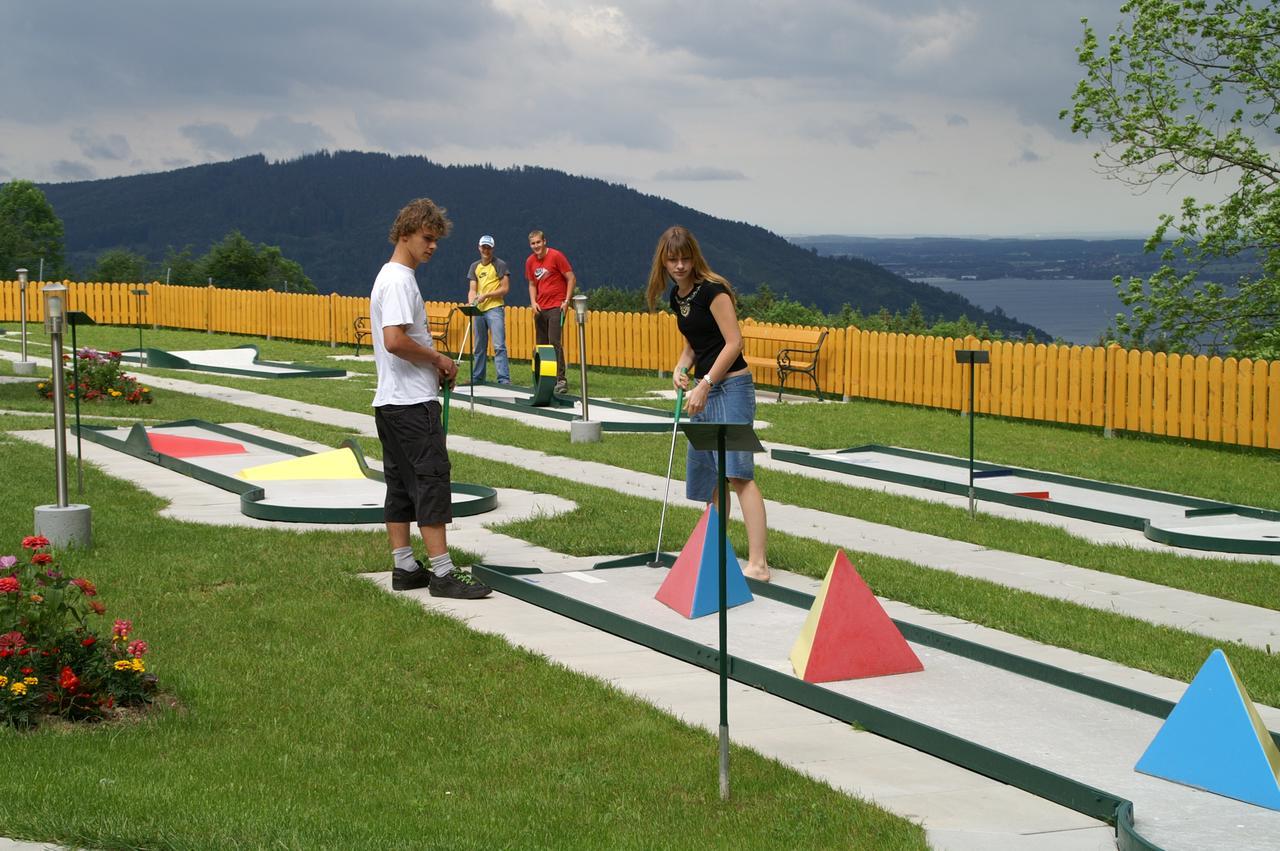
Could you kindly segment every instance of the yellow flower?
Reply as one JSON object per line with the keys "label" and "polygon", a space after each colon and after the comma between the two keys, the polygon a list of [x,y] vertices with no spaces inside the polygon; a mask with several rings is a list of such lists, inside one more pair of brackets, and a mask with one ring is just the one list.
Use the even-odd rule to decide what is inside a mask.
{"label": "yellow flower", "polygon": [[10,690],[14,695],[18,695],[20,696],[25,694],[27,690],[27,685],[22,682],[15,682],[10,686]]}
{"label": "yellow flower", "polygon": [[5,675],[0,675],[0,689],[5,688],[8,684],[8,679]]}
{"label": "yellow flower", "polygon": [[145,666],[142,659],[135,656],[132,660],[132,669],[138,673],[145,673]]}
{"label": "yellow flower", "polygon": [[111,390],[110,395],[114,397],[118,397],[122,395],[120,391],[116,390]]}
{"label": "yellow flower", "polygon": [[43,602],[44,599],[42,595],[32,593],[29,598],[32,603],[38,603]]}
{"label": "yellow flower", "polygon": [[32,676],[26,677],[23,681],[26,685],[31,686],[37,685],[39,681],[37,677]]}
{"label": "yellow flower", "polygon": [[129,660],[117,660],[113,666],[115,670],[128,670],[132,668],[132,662]]}

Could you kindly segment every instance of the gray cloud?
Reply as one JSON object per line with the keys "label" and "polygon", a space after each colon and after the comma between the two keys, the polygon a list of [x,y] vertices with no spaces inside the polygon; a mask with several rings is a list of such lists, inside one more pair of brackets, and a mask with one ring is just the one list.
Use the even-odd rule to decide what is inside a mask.
{"label": "gray cloud", "polygon": [[874,148],[891,136],[897,134],[914,134],[916,130],[915,126],[901,117],[888,113],[875,113],[858,122],[834,122],[810,126],[807,133],[816,138],[839,140],[858,148]]}
{"label": "gray cloud", "polygon": [[55,161],[52,165],[51,170],[56,180],[65,181],[74,181],[91,180],[95,178],[96,174],[92,168],[86,164],[63,159]]}
{"label": "gray cloud", "polygon": [[1029,147],[1023,147],[1017,157],[1012,163],[1016,164],[1020,163],[1025,164],[1042,162],[1045,158]]}
{"label": "gray cloud", "polygon": [[706,166],[704,167],[686,167],[662,170],[656,173],[652,178],[656,181],[724,181],[747,180],[746,175],[737,170]]}
{"label": "gray cloud", "polygon": [[945,115],[945,119],[947,126],[954,127],[961,127],[968,126],[969,122],[967,118],[964,115],[953,113]]}
{"label": "gray cloud", "polygon": [[128,160],[132,153],[129,143],[123,135],[117,134],[102,135],[86,128],[78,128],[71,132],[71,140],[79,146],[82,154],[90,159],[101,160]]}
{"label": "gray cloud", "polygon": [[189,125],[180,128],[180,132],[202,153],[216,157],[235,157],[254,153],[283,154],[320,149],[333,140],[323,129],[312,123],[295,121],[285,116],[274,115],[259,120],[251,131],[240,136],[223,123],[205,123]]}

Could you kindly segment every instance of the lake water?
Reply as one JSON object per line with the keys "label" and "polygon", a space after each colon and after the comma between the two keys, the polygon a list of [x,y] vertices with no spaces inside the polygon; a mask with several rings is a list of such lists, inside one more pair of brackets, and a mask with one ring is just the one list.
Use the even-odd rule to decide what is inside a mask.
{"label": "lake water", "polygon": [[1128,312],[1116,294],[1113,282],[1108,280],[1051,279],[997,279],[973,281],[942,278],[924,278],[919,280],[963,296],[980,307],[989,310],[998,306],[1009,316],[1039,327],[1068,342],[1083,345],[1093,345],[1104,328],[1112,323],[1116,314]]}

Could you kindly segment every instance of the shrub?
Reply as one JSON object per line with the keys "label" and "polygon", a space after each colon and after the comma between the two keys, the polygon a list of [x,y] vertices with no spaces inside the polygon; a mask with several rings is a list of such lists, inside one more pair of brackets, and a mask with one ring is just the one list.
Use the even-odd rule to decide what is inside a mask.
{"label": "shrub", "polygon": [[[135,377],[125,373],[121,366],[121,352],[112,351],[104,354],[94,349],[85,347],[76,352],[75,371],[66,377],[70,379],[66,386],[67,397],[73,399],[78,396],[83,401],[122,401],[134,404],[147,404],[153,401],[150,389],[140,384]],[[46,399],[53,399],[53,384],[50,380],[37,383],[37,392]],[[70,360],[70,356],[63,354],[64,361]]]}
{"label": "shrub", "polygon": [[11,555],[0,557],[0,722],[24,729],[36,726],[43,715],[56,715],[72,720],[99,720],[110,717],[120,708],[149,704],[157,685],[143,658],[149,649],[145,641],[131,639],[132,621],[115,619],[108,637],[101,636],[91,625],[91,618],[103,618],[107,608],[97,599],[97,588],[87,578],[66,576],[56,569],[47,538],[35,535],[22,540],[28,555],[26,563]]}

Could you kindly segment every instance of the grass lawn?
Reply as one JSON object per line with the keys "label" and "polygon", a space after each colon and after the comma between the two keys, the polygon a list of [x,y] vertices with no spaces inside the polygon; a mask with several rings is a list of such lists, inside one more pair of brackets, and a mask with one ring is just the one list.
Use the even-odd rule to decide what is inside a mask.
{"label": "grass lawn", "polygon": [[[920,847],[920,832],[757,757],[735,756],[735,801],[724,811],[714,799],[714,741],[604,687],[381,593],[351,575],[384,566],[382,533],[308,533],[212,529],[158,519],[155,499],[89,469],[85,478],[99,547],[83,564],[117,614],[135,614],[138,635],[154,642],[157,669],[186,705],[137,728],[5,737],[6,751],[42,779],[39,785],[1,779],[0,832],[108,847],[154,844],[310,847],[411,844],[430,831],[444,845],[596,846]],[[761,469],[761,487],[773,499],[1280,609],[1280,583],[1274,563],[1224,561],[1096,545],[1041,524],[982,516],[939,505]],[[902,559],[851,553],[876,593],[1031,638],[1188,681],[1218,641],[912,564]],[[991,460],[1280,509],[1280,454],[1141,438],[1104,439],[1096,431],[986,418],[979,421],[979,455]],[[653,547],[658,503],[459,453],[454,456],[456,479],[558,494],[579,503],[569,515],[506,524],[497,530],[577,556],[641,552]],[[762,407],[767,440],[821,449],[877,442],[963,455],[968,431],[955,413],[860,402]],[[458,406],[450,414],[454,432],[566,458],[548,469],[570,477],[575,457],[664,476],[670,436],[610,434],[599,444],[569,444],[565,436]],[[112,416],[249,422],[334,446],[350,433],[342,429],[160,389],[152,406],[110,405]],[[367,413],[371,364],[351,364],[363,374],[348,380],[265,381],[171,370],[162,374]],[[2,437],[5,457],[16,459],[3,528],[29,529],[31,505],[48,500],[48,452]],[[1227,652],[1257,701],[1280,705],[1280,663],[1268,652],[1231,645]],[[775,532],[770,541],[770,560],[780,568],[819,576],[831,559],[830,545]],[[5,429],[49,426],[48,406],[25,385],[0,385]],[[600,370],[591,372],[592,393],[628,399],[670,385],[654,375]],[[239,345],[244,337],[147,330],[146,344],[169,349]],[[328,346],[254,340],[266,358],[324,364]],[[136,330],[86,327],[79,342],[110,349],[136,345]],[[668,542],[687,537],[698,515],[677,496],[668,517]],[[81,814],[60,805],[94,783],[96,803]],[[741,524],[730,525],[736,548],[746,545]],[[377,441],[365,438],[365,453],[378,457]],[[683,452],[677,452],[675,477],[683,477]],[[553,794],[567,806],[545,806]]]}

